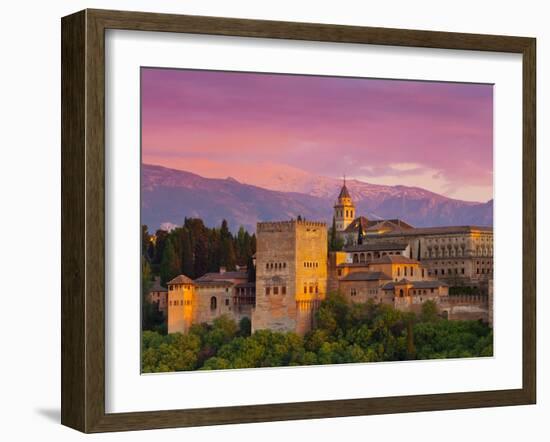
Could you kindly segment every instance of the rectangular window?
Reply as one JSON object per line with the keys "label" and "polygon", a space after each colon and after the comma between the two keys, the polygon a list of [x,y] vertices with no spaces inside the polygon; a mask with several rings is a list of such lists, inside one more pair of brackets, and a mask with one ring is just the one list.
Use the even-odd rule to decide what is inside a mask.
{"label": "rectangular window", "polygon": [[286,286],[282,286],[281,291],[282,295],[286,295]]}
{"label": "rectangular window", "polygon": [[270,287],[266,287],[265,289],[266,295],[270,295]]}
{"label": "rectangular window", "polygon": [[273,294],[276,295],[278,294],[278,286],[277,286],[273,288]]}

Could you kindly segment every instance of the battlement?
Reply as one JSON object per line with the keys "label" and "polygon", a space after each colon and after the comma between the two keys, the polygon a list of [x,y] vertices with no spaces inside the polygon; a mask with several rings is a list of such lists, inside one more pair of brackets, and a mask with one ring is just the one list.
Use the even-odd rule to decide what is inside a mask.
{"label": "battlement", "polygon": [[291,219],[293,220],[283,221],[261,222],[257,223],[257,233],[266,232],[274,232],[291,231],[298,227],[321,228],[327,228],[327,224],[325,222],[304,220],[299,220]]}

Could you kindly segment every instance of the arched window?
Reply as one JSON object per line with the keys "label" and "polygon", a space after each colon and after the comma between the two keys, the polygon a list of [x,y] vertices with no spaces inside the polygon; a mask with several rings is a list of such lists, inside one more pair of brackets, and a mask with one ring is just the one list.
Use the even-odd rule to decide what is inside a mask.
{"label": "arched window", "polygon": [[362,253],[361,252],[359,261],[361,262],[365,262],[365,255],[366,254]]}
{"label": "arched window", "polygon": [[400,276],[400,267],[397,267],[397,276]]}
{"label": "arched window", "polygon": [[406,278],[407,274],[407,268],[405,265],[404,270],[404,275]]}
{"label": "arched window", "polygon": [[214,295],[210,300],[210,306],[211,310],[216,310],[217,306],[217,299]]}
{"label": "arched window", "polygon": [[410,270],[410,276],[413,276],[414,274],[413,268],[411,265]]}
{"label": "arched window", "polygon": [[358,254],[354,254],[353,257],[353,263],[358,263]]}
{"label": "arched window", "polygon": [[404,295],[403,289],[400,289],[399,292],[399,296],[401,297],[405,296]]}

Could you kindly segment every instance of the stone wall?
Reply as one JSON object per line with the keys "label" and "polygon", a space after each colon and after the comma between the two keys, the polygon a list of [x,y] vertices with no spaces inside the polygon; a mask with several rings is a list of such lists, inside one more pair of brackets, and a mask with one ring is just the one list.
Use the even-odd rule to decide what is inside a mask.
{"label": "stone wall", "polygon": [[484,322],[489,322],[489,300],[488,296],[482,295],[454,295],[448,297],[440,303],[439,308],[441,312],[444,312],[449,320],[481,320]]}
{"label": "stone wall", "polygon": [[327,228],[325,223],[292,220],[294,221],[257,223],[256,277],[256,306],[252,315],[252,330],[267,329],[279,331],[294,331],[303,334],[311,328],[313,321],[313,313],[318,306],[318,301],[326,296],[327,272]]}
{"label": "stone wall", "polygon": [[174,333],[178,332],[183,333],[187,333],[190,327],[195,321],[195,307],[196,302],[195,289],[194,285],[188,284],[177,284],[175,285],[170,285],[168,293],[168,333]]}

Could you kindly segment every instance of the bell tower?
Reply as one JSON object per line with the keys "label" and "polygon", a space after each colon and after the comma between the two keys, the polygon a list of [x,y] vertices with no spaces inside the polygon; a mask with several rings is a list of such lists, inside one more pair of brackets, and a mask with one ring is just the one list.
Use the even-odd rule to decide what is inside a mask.
{"label": "bell tower", "polygon": [[341,189],[337,200],[334,206],[334,215],[336,230],[337,233],[342,233],[355,218],[355,207],[353,203],[349,192],[346,185],[346,180],[344,175],[343,185]]}

